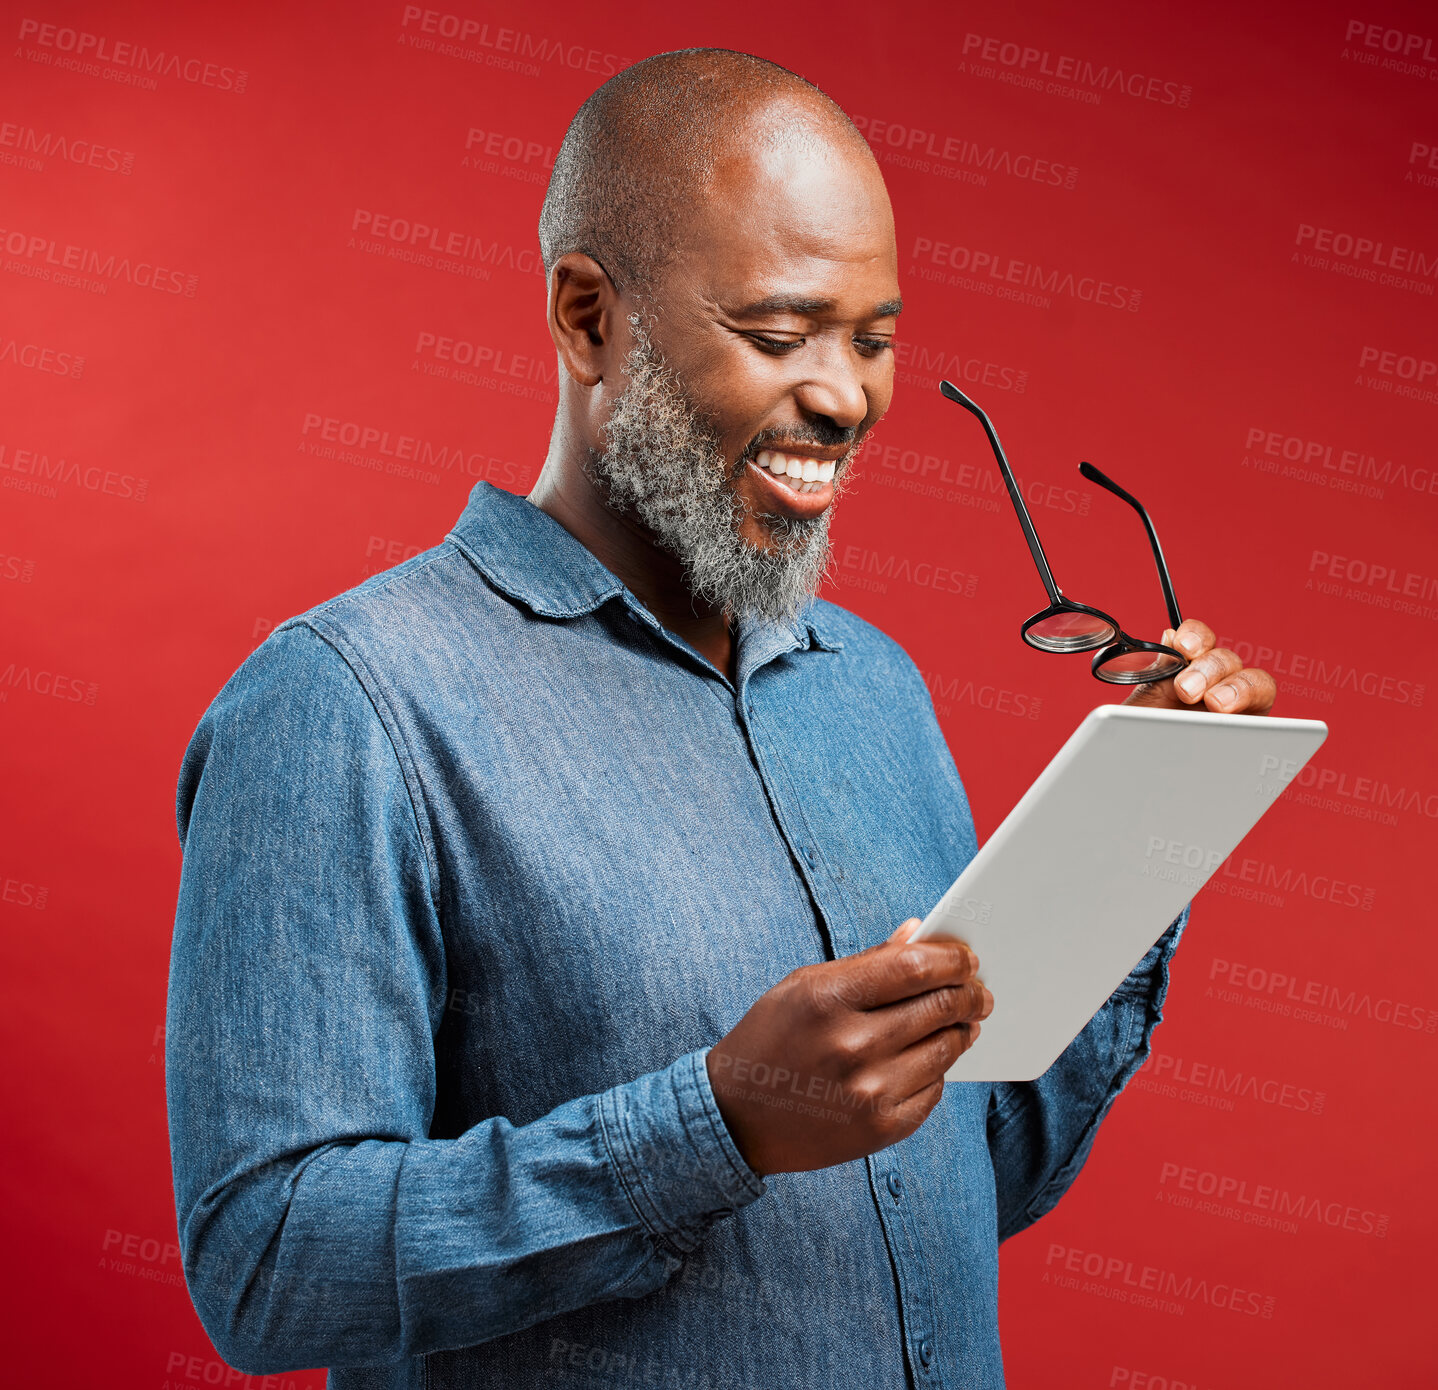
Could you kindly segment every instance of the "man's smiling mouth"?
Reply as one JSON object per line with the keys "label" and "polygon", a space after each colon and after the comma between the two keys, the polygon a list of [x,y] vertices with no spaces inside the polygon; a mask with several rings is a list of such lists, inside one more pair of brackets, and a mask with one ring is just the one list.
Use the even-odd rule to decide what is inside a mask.
{"label": "man's smiling mouth", "polygon": [[756,509],[759,513],[788,518],[793,521],[813,521],[827,511],[836,496],[835,475],[846,466],[852,448],[845,450],[802,442],[785,448],[766,447],[748,457],[745,467],[756,475],[753,486],[759,494]]}
{"label": "man's smiling mouth", "polygon": [[757,468],[764,470],[797,493],[816,493],[833,480],[836,465],[833,460],[821,460],[801,454],[766,449],[758,452],[753,462]]}

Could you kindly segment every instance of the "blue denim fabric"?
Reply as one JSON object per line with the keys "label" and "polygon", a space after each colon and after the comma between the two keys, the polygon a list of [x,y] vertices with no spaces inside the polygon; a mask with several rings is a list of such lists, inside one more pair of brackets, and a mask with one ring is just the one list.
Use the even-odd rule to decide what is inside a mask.
{"label": "blue denim fabric", "polygon": [[168,1001],[167,1087],[178,1220],[187,1282],[206,1331],[229,1364],[256,1374],[325,1365],[336,1390],[384,1387],[856,1387],[1003,1385],[997,1316],[998,1243],[1050,1210],[1084,1163],[1104,1113],[1147,1053],[1186,910],[1052,1069],[1031,1085],[954,1084],[915,1135],[865,1160],[760,1180],[742,1160],[717,1110],[703,1058],[758,996],[798,966],[862,950],[933,905],[977,848],[967,800],[920,675],[900,646],[852,613],[819,600],[795,624],[741,624],[736,685],[661,624],[587,549],[528,501],[481,482],[445,543],[280,626],[239,668],[204,715],[183,759],[177,817],[184,852]]}

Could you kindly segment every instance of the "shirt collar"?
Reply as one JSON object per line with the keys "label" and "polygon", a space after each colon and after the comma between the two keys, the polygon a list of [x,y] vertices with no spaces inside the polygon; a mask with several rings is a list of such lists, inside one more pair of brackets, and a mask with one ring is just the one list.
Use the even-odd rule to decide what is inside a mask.
{"label": "shirt collar", "polygon": [[[483,481],[476,484],[460,517],[448,537],[495,587],[541,616],[564,619],[591,612],[616,595],[637,612],[647,612],[631,590],[558,522],[525,498]],[[828,616],[813,601],[791,623],[773,623],[801,645],[839,651],[843,647]]]}

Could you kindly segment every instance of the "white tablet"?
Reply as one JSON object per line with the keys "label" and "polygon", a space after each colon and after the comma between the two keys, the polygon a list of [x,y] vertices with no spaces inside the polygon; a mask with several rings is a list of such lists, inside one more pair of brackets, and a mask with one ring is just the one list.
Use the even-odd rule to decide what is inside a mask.
{"label": "white tablet", "polygon": [[1091,711],[911,938],[960,936],[978,952],[981,978],[994,996],[994,1008],[974,1044],[945,1075],[949,1081],[1026,1081],[1040,1076],[1061,1054],[1324,741],[1329,730],[1322,721],[1103,705]]}

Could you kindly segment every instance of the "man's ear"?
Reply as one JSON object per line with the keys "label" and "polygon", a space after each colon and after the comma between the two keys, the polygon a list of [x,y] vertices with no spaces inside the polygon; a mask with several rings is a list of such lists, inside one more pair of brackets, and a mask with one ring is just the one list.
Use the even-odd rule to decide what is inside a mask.
{"label": "man's ear", "polygon": [[610,368],[614,344],[616,319],[620,311],[618,292],[603,267],[591,257],[578,251],[560,256],[550,271],[547,313],[550,333],[568,374],[580,384],[589,388],[598,384]]}

